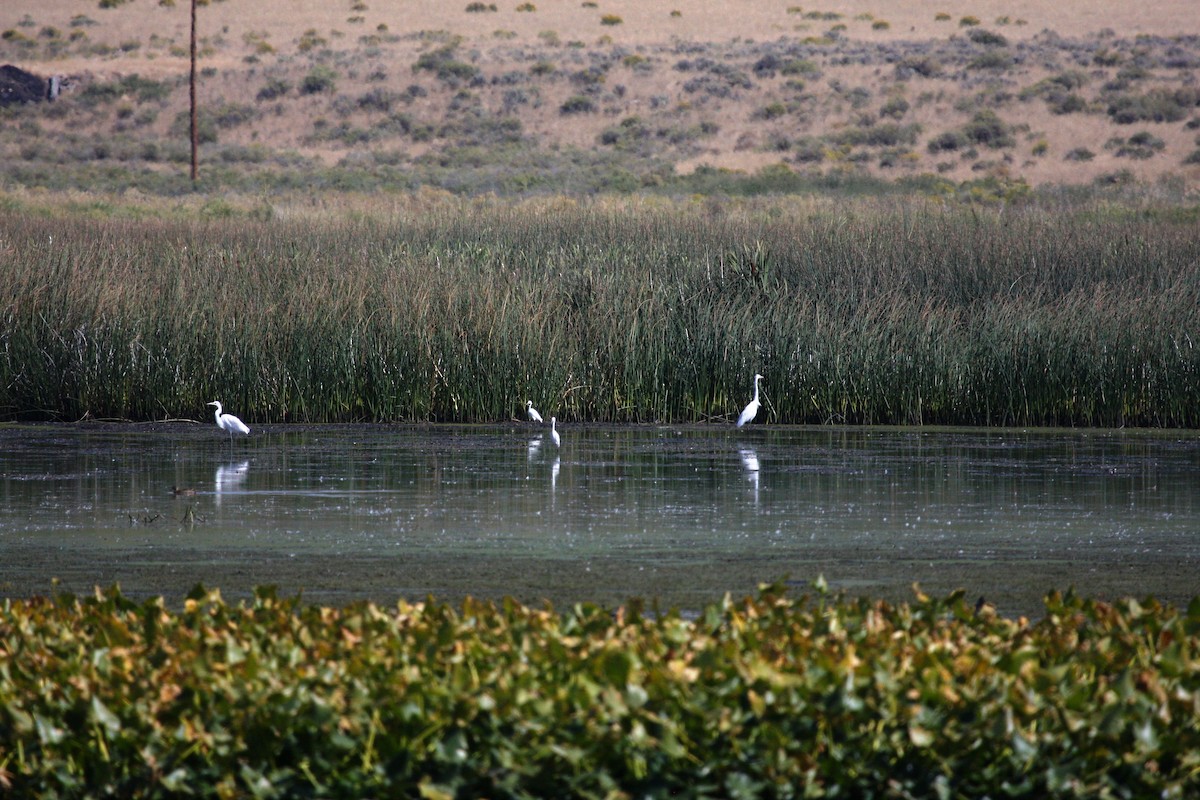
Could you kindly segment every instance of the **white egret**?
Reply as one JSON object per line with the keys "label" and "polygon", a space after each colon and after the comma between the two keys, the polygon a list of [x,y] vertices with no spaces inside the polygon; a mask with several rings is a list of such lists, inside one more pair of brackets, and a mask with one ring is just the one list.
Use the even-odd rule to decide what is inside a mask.
{"label": "white egret", "polygon": [[208,402],[207,406],[216,406],[215,415],[216,422],[219,428],[229,433],[231,445],[234,432],[246,435],[250,433],[249,427],[242,422],[239,418],[231,414],[226,413],[222,413],[222,404],[218,401]]}
{"label": "white egret", "polygon": [[741,427],[755,418],[760,407],[759,394],[759,381],[764,377],[756,373],[754,376],[754,396],[741,413],[737,421],[736,426]]}
{"label": "white egret", "polygon": [[527,400],[526,407],[528,418],[533,422],[538,423],[542,423],[543,419],[539,412],[534,408],[531,400]]}
{"label": "white egret", "polygon": [[552,416],[551,419],[551,438],[555,446],[559,448],[561,439],[560,436],[555,427],[556,422],[556,418]]}

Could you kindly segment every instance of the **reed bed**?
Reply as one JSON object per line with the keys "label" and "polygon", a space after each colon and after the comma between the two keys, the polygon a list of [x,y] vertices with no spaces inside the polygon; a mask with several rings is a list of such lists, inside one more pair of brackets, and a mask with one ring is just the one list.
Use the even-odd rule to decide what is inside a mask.
{"label": "reed bed", "polygon": [[562,420],[728,422],[749,398],[755,371],[765,375],[765,420],[774,423],[966,424],[1196,427],[1200,422],[1200,238],[1193,220],[1090,205],[989,210],[912,201],[800,202],[790,201],[545,200],[520,202],[442,199],[394,204],[377,213],[235,214],[219,219],[123,219],[113,214],[36,215],[9,207],[0,212],[0,417],[11,419],[158,419],[201,415],[212,398],[249,421],[498,421],[520,415],[526,398]]}

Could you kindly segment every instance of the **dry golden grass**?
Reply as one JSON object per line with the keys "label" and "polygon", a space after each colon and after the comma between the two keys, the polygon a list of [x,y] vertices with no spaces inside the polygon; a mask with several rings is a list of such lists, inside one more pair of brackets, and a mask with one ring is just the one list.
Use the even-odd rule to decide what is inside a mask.
{"label": "dry golden grass", "polygon": [[[682,173],[704,166],[751,171],[780,162],[799,169],[856,171],[885,178],[936,172],[956,181],[988,176],[1038,183],[1087,183],[1118,172],[1149,183],[1168,178],[1191,189],[1200,184],[1200,165],[1183,162],[1200,144],[1189,120],[1200,119],[1200,108],[1191,108],[1183,120],[1117,125],[1105,111],[1102,89],[1132,65],[1147,65],[1129,90],[1194,88],[1200,61],[1200,28],[1193,0],[1133,4],[1111,0],[1013,1],[878,0],[874,3],[690,0],[649,3],[638,0],[542,0],[531,5],[511,0],[495,3],[495,11],[468,12],[468,0],[290,0],[286,3],[226,0],[200,10],[202,103],[251,103],[269,76],[283,76],[295,87],[314,63],[328,65],[338,74],[337,92],[300,95],[295,89],[248,124],[221,131],[221,143],[292,150],[331,165],[360,149],[387,149],[402,163],[438,148],[438,138],[403,136],[363,145],[314,135],[314,122],[371,130],[380,117],[352,102],[373,88],[400,94],[415,83],[426,90],[400,109],[417,125],[443,126],[455,104],[466,104],[482,117],[519,119],[521,133],[542,148],[602,149],[600,134],[635,116],[649,128],[643,142]],[[7,0],[0,29],[17,28],[32,38],[49,25],[61,31],[84,30],[91,45],[108,44],[115,52],[97,56],[71,48],[49,59],[0,44],[0,58],[39,73],[73,75],[72,87],[131,73],[162,80],[187,74],[188,0],[164,8],[155,0],[134,0],[112,10],[79,0]],[[1013,130],[1012,146],[933,154],[928,141],[967,123],[980,109],[994,109]],[[914,140],[890,148],[836,147],[830,139],[852,129],[894,121],[879,114],[890,97],[903,97],[910,108],[896,123],[921,126]],[[1086,72],[1088,110],[1056,115],[1042,99],[1020,99],[1020,92],[1068,69]],[[454,40],[454,57],[478,70],[479,80],[447,82],[413,69],[417,59]],[[765,53],[799,52],[819,70],[796,87],[781,72],[753,70]],[[970,65],[990,48],[969,42],[970,30],[989,30],[1008,39],[998,50],[1016,62],[999,70]],[[593,113],[563,114],[561,104],[582,91],[576,75],[590,68],[600,70]],[[1148,130],[1164,146],[1148,159],[1119,156],[1113,141]],[[166,108],[142,133],[161,137],[188,102],[185,86],[174,90]],[[930,52],[944,67],[938,76],[901,75],[894,62]],[[801,141],[820,142],[821,159],[814,163],[795,156]],[[747,83],[725,87],[713,64],[748,77]],[[1082,146],[1096,155],[1088,162],[1065,160],[1065,154]],[[95,134],[103,137],[119,125],[110,118],[95,119]],[[554,67],[548,75],[530,77],[530,69],[540,62]],[[96,24],[72,27],[71,20],[82,12]],[[80,120],[67,117],[60,126],[78,133]],[[709,90],[696,88],[694,79],[710,80]],[[678,135],[705,125],[704,135]],[[525,96],[514,103],[513,87]]]}

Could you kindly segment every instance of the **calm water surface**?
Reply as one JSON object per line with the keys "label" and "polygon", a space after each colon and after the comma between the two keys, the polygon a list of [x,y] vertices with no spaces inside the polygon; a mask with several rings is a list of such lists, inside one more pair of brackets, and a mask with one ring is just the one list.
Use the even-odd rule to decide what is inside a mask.
{"label": "calm water surface", "polygon": [[534,426],[262,426],[232,443],[211,424],[0,426],[0,596],[49,593],[57,585],[79,593],[118,582],[127,594],[180,597],[198,581],[236,597],[263,583],[322,602],[512,595],[526,602],[619,602],[634,595],[691,608],[780,579],[804,586],[820,575],[847,592],[907,600],[914,582],[935,593],[960,587],[994,601],[1003,612],[1035,614],[1047,589],[1071,587],[1102,596],[1151,594],[1179,604],[1200,592],[1200,438],[1193,432],[964,430],[678,426],[563,426],[561,449]]}

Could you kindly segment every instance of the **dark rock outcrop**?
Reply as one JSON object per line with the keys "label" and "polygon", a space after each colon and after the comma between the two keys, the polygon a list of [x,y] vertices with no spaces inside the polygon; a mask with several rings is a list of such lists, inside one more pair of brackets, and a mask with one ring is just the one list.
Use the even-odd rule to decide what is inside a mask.
{"label": "dark rock outcrop", "polygon": [[18,103],[38,102],[49,98],[49,92],[47,80],[10,64],[0,65],[0,107]]}

